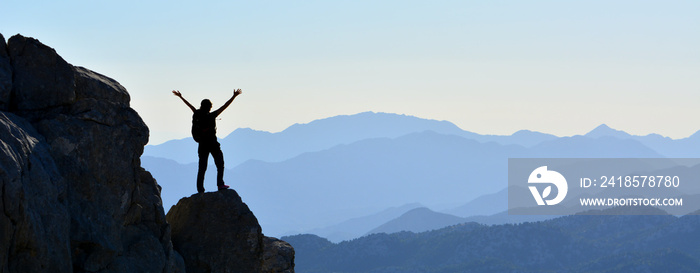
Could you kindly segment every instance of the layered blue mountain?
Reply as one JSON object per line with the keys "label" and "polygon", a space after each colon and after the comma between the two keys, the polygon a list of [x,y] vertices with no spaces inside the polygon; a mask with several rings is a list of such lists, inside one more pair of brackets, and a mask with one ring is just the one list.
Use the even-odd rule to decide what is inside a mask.
{"label": "layered blue mountain", "polygon": [[[519,131],[510,136],[482,135],[462,130],[451,122],[422,119],[411,116],[383,113],[366,112],[353,115],[342,115],[313,121],[307,124],[296,124],[278,133],[272,133],[244,128],[236,130],[224,138],[220,140],[226,158],[227,166],[232,167],[251,159],[269,162],[279,162],[307,152],[321,151],[342,144],[350,144],[357,141],[375,138],[394,138],[415,132],[431,131],[441,134],[456,135],[482,142],[494,142],[506,145],[515,144],[527,147],[556,138],[552,135],[524,130]],[[145,148],[144,156],[167,158],[182,164],[193,163],[197,161],[196,149],[197,145],[190,137],[185,139],[173,140],[157,145],[149,145]],[[183,122],[184,127],[190,124]]]}
{"label": "layered blue mountain", "polygon": [[[251,159],[273,162],[283,161],[303,153],[324,150],[340,144],[349,144],[360,140],[385,137],[394,138],[411,133],[424,131],[428,130],[444,134],[470,135],[475,133],[465,132],[452,123],[445,121],[426,120],[410,116],[382,113],[365,112],[349,116],[343,115],[313,121],[307,124],[295,124],[278,133],[272,133],[245,128],[236,130],[221,140],[228,166],[234,166]],[[143,154],[148,156],[168,158],[184,164],[196,162],[196,143],[190,138],[174,140],[158,145],[147,146]]]}
{"label": "layered blue mountain", "polygon": [[413,203],[397,207],[391,207],[377,213],[365,216],[353,218],[333,225],[306,231],[305,232],[325,238],[332,242],[339,242],[360,237],[369,231],[398,217],[414,209],[424,207],[418,203]]}
{"label": "layered blue mountain", "polygon": [[[228,168],[225,175],[226,182],[235,188],[258,217],[259,221],[269,235],[285,235],[313,231],[333,236],[334,241],[356,238],[408,211],[401,211],[391,215],[381,213],[389,208],[418,203],[433,210],[490,223],[512,222],[502,215],[506,203],[498,204],[504,195],[487,196],[504,191],[507,185],[507,159],[514,157],[664,157],[670,154],[689,155],[700,146],[700,133],[685,139],[674,140],[656,135],[634,136],[602,126],[583,136],[561,137],[523,130],[509,136],[480,135],[462,130],[452,123],[392,114],[366,112],[355,115],[334,117],[293,126],[279,133],[269,133],[240,128],[221,140]],[[189,138],[147,147],[142,163],[162,185],[162,198],[166,210],[182,197],[195,193],[196,159],[196,143]],[[211,167],[204,186],[213,190],[215,168]],[[371,221],[359,221],[357,225],[345,225],[352,219],[375,219]]]}
{"label": "layered blue mountain", "polygon": [[474,199],[464,204],[444,211],[445,212],[457,216],[464,217],[484,215],[493,215],[507,210],[508,206],[507,199],[508,189],[505,188],[495,193],[485,194]]}
{"label": "layered blue mountain", "polygon": [[[249,161],[234,168],[229,177],[236,177],[235,188],[244,196],[248,196],[248,203],[257,213],[262,225],[266,220],[261,212],[286,215],[290,221],[286,223],[273,222],[281,228],[298,227],[300,231],[315,227],[319,224],[331,225],[336,221],[369,214],[394,206],[416,202],[430,206],[443,206],[447,204],[457,204],[489,192],[494,192],[506,186],[507,172],[506,159],[510,156],[525,156],[526,149],[517,145],[504,146],[494,143],[482,143],[452,135],[444,135],[426,131],[392,139],[382,138],[364,140],[348,145],[340,145],[324,151],[303,154],[292,159],[276,163]],[[279,230],[275,227],[266,227],[268,231],[291,232],[295,230]],[[256,195],[265,192],[265,197]]]}
{"label": "layered blue mountain", "polygon": [[634,140],[657,152],[664,157],[671,158],[696,158],[700,156],[700,130],[687,138],[677,139],[676,140],[656,134],[650,134],[643,136],[631,135],[623,131],[613,129],[604,124],[602,124],[583,136],[590,138],[597,139],[607,137],[611,137],[619,139]]}
{"label": "layered blue mountain", "polygon": [[420,207],[409,211],[399,217],[389,221],[369,231],[368,234],[385,233],[389,234],[398,232],[407,231],[416,233],[439,229],[448,226],[459,224],[465,222],[465,219],[460,217],[449,214],[437,212],[424,207]]}

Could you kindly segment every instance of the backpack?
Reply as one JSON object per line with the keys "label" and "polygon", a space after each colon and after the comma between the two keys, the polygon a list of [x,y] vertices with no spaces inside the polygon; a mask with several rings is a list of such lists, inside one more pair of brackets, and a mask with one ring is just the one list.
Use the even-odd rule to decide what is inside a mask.
{"label": "backpack", "polygon": [[207,112],[198,110],[193,113],[192,126],[191,133],[193,138],[196,142],[200,142],[208,138],[216,138],[215,135],[216,131],[215,118],[214,116]]}

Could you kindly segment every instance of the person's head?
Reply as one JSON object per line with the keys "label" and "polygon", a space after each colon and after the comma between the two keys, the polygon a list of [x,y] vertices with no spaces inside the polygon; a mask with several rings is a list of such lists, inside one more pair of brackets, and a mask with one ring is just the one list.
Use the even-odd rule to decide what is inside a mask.
{"label": "person's head", "polygon": [[208,111],[210,111],[212,107],[212,104],[210,100],[206,99],[205,99],[201,101],[200,109]]}

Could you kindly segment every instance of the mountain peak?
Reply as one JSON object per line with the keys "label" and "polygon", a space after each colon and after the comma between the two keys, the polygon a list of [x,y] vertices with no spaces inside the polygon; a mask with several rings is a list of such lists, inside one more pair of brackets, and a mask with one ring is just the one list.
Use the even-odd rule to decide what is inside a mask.
{"label": "mountain peak", "polygon": [[623,131],[610,128],[607,124],[602,124],[597,127],[586,134],[584,135],[587,137],[595,138],[606,137],[613,137],[622,139],[631,137],[631,135]]}
{"label": "mountain peak", "polygon": [[[427,128],[439,132],[458,133],[462,131],[459,127],[447,121],[441,121],[421,118],[413,116],[400,114],[368,111],[350,115],[341,115],[315,120],[308,123],[302,124],[297,123],[287,128],[282,132],[289,134],[312,130],[319,133],[326,133],[329,131],[340,131],[344,134],[353,134],[363,129],[372,129],[376,131],[381,131],[387,134],[397,136],[403,135],[407,132],[423,131]],[[421,128],[420,130],[415,128]]]}
{"label": "mountain peak", "polygon": [[382,233],[386,233],[388,234],[403,231],[418,232],[422,232],[456,224],[463,223],[465,219],[449,214],[436,212],[426,207],[420,207],[411,210],[396,218],[368,232],[367,234]]}
{"label": "mountain peak", "polygon": [[700,138],[700,130],[699,130],[693,134],[687,138]]}

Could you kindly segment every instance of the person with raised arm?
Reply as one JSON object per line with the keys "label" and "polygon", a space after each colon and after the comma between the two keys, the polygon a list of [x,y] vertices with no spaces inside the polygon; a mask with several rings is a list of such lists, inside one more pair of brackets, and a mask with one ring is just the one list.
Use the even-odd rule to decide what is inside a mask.
{"label": "person with raised arm", "polygon": [[217,185],[219,190],[224,190],[230,187],[224,184],[223,176],[224,170],[224,163],[223,154],[216,136],[216,119],[233,101],[238,95],[242,94],[241,88],[233,91],[233,96],[222,106],[215,111],[211,111],[212,107],[212,102],[208,99],[202,100],[198,110],[184,98],[178,89],[171,92],[179,98],[193,111],[192,130],[193,139],[199,144],[198,149],[199,160],[197,178],[197,190],[199,194],[205,192],[204,185],[204,178],[208,163],[210,153],[214,159],[215,164],[217,168]]}

